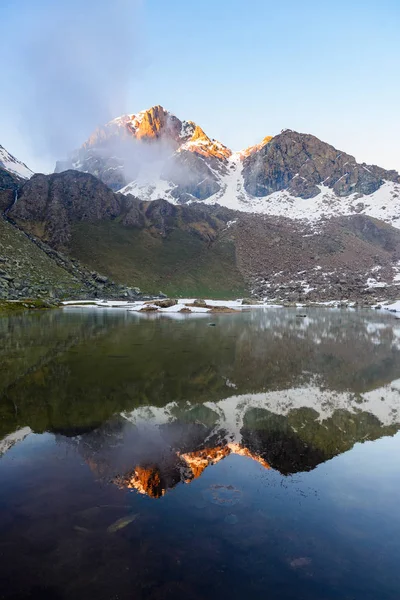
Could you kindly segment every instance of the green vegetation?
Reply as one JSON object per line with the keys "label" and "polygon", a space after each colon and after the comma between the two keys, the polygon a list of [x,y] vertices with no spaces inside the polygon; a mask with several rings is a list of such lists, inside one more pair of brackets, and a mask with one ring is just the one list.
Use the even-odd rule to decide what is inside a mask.
{"label": "green vegetation", "polygon": [[116,282],[139,287],[148,293],[158,293],[160,290],[171,296],[207,297],[227,299],[246,295],[245,283],[236,265],[235,246],[230,240],[219,240],[207,243],[199,236],[181,229],[174,229],[167,237],[130,227],[125,227],[114,221],[105,221],[97,223],[74,223],[71,244],[71,255],[90,267],[109,276]]}
{"label": "green vegetation", "polygon": [[[245,414],[243,426],[243,432],[244,440],[250,445],[263,446],[267,449],[262,456],[275,468],[286,474],[313,468],[318,464],[351,449],[356,442],[372,441],[382,437],[395,435],[399,429],[399,424],[384,426],[375,415],[361,410],[355,412],[342,409],[335,410],[331,416],[320,422],[316,411],[310,408],[303,407],[289,411],[287,415],[276,414],[265,408],[250,408]],[[285,444],[281,444],[280,440],[285,440]]]}
{"label": "green vegetation", "polygon": [[[363,410],[361,393],[384,385],[397,378],[400,366],[400,352],[394,348],[384,329],[378,329],[380,344],[364,335],[368,327],[368,320],[354,313],[339,314],[320,310],[320,320],[315,319],[315,329],[306,339],[295,317],[295,311],[251,312],[238,315],[212,315],[217,327],[208,327],[209,318],[189,318],[179,323],[161,315],[149,318],[130,313],[88,307],[79,311],[33,311],[0,318],[0,433],[5,434],[27,424],[35,431],[72,431],[97,427],[117,413],[132,410],[140,406],[162,406],[175,401],[174,415],[181,420],[196,420],[212,425],[216,414],[202,406],[204,402],[218,401],[229,396],[289,389],[313,383],[333,391],[354,393],[354,405]],[[321,449],[321,427],[315,422],[315,413],[306,408],[302,413],[294,410],[286,421],[299,432],[297,437],[312,448]],[[361,438],[373,429],[379,435],[380,425],[354,413],[343,421],[337,410],[330,422],[340,433],[341,429],[349,433],[349,440]],[[321,344],[321,335],[333,331],[341,323],[338,333],[347,333],[347,337],[336,339],[328,336]],[[325,444],[324,452],[335,454],[336,437],[331,449]],[[268,416],[268,422],[279,429],[280,425]],[[307,437],[303,436],[302,423],[307,423]],[[260,422],[265,419],[261,413],[256,420]],[[310,317],[318,315],[318,311],[310,312]]]}
{"label": "green vegetation", "polygon": [[76,278],[67,271],[59,266],[41,249],[22,232],[0,217],[0,298],[6,299],[16,293],[21,292],[22,297],[27,298],[48,297],[50,293],[54,293],[55,297],[66,297],[80,290],[81,284]]}
{"label": "green vegetation", "polygon": [[37,299],[25,299],[23,300],[0,300],[0,316],[8,315],[17,313],[29,310],[39,310],[59,307],[60,303],[51,300]]}

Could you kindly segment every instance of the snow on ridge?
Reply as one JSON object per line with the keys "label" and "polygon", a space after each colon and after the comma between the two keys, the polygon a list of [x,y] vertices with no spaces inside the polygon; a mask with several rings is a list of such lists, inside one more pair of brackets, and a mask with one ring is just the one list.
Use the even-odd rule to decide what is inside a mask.
{"label": "snow on ridge", "polygon": [[[310,385],[301,387],[269,392],[231,396],[216,402],[206,402],[204,406],[214,411],[219,417],[209,437],[222,430],[226,431],[226,441],[237,443],[242,441],[241,431],[246,413],[250,408],[266,409],[275,414],[286,416],[293,410],[308,408],[316,412],[315,422],[322,423],[329,418],[338,410],[346,410],[353,414],[360,412],[372,413],[380,422],[384,426],[400,424],[400,380],[395,380],[389,384],[368,392],[362,393],[356,402],[353,393],[347,392],[338,392],[322,389],[314,383]],[[171,422],[177,403],[173,402],[162,408],[150,406],[137,408],[130,412],[122,412],[121,416],[135,425],[150,428],[157,428],[164,424]],[[381,402],[383,396],[386,402]]]}
{"label": "snow on ridge", "polygon": [[191,121],[182,121],[182,125],[181,130],[179,136],[182,139],[188,138],[192,136],[194,132],[196,125]]}
{"label": "snow on ridge", "polygon": [[126,126],[127,123],[131,123],[135,127],[140,124],[143,119],[145,114],[146,114],[147,110],[142,110],[141,112],[121,115],[111,120],[107,125]]}
{"label": "snow on ridge", "polygon": [[302,220],[314,223],[325,217],[345,216],[357,214],[364,214],[387,222],[400,229],[400,184],[386,181],[377,191],[369,195],[352,194],[346,197],[338,197],[331,188],[324,185],[319,185],[320,193],[313,198],[307,199],[293,196],[285,190],[275,192],[267,196],[258,197],[252,196],[246,192],[242,173],[240,153],[234,153],[229,162],[227,175],[221,177],[221,190],[203,202],[208,205],[217,204],[236,210],[274,216],[281,216],[296,220]]}
{"label": "snow on ridge", "polygon": [[166,199],[172,203],[176,203],[176,201],[170,193],[170,191],[174,188],[174,184],[160,178],[155,178],[152,182],[140,181],[135,180],[119,190],[118,192],[126,195],[131,194],[137,197],[143,201],[153,201],[161,198]]}
{"label": "snow on ridge", "polygon": [[18,160],[12,155],[3,147],[0,144],[0,166],[6,170],[24,179],[28,179],[32,177],[33,173],[25,164]]}
{"label": "snow on ridge", "polygon": [[2,439],[0,439],[0,458],[4,454],[16,444],[23,441],[32,431],[30,427],[26,426],[11,433],[6,436]]}
{"label": "snow on ridge", "polygon": [[[217,204],[237,211],[285,217],[291,219],[315,223],[324,218],[362,214],[385,221],[395,227],[400,229],[400,183],[385,181],[381,187],[373,193],[368,195],[362,195],[354,193],[346,197],[338,197],[332,189],[323,184],[319,185],[320,192],[317,196],[307,199],[293,196],[285,190],[275,192],[267,196],[257,197],[250,195],[245,189],[242,171],[243,165],[242,152],[234,152],[226,161],[226,173],[222,173],[207,165],[219,182],[221,189],[217,192],[202,202],[206,205],[213,205]],[[177,186],[170,181],[166,181],[159,177],[147,183],[131,182],[119,191],[124,194],[131,193],[144,200],[154,200],[162,197],[174,204],[180,204],[170,192]],[[203,140],[193,142],[189,141],[182,146],[183,150],[190,144],[202,146]],[[195,197],[192,202],[199,202]]]}

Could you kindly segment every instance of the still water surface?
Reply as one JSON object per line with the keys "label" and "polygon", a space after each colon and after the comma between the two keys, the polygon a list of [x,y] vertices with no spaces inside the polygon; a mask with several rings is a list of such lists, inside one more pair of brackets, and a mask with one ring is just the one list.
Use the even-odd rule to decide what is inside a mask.
{"label": "still water surface", "polygon": [[217,599],[332,600],[397,600],[400,596],[400,381],[400,327],[393,315],[371,312],[309,309],[304,319],[289,309],[259,309],[232,315],[207,316],[149,316],[101,308],[70,309],[0,318],[0,598],[87,599]]}

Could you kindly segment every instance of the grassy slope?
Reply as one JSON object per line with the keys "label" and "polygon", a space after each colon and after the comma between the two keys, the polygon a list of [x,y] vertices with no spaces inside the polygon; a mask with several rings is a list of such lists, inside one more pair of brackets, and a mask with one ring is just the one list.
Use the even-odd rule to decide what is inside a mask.
{"label": "grassy slope", "polygon": [[219,241],[208,245],[197,236],[176,228],[165,238],[151,234],[146,230],[140,230],[123,226],[115,222],[105,221],[94,224],[81,222],[74,225],[71,246],[71,254],[85,264],[98,271],[106,274],[117,282],[139,287],[148,293],[158,293],[161,289],[165,294],[221,298],[239,297],[245,294],[245,285],[242,277],[236,266],[235,249],[231,241]]}
{"label": "grassy slope", "polygon": [[16,280],[23,281],[27,287],[41,285],[45,288],[48,286],[55,288],[64,287],[70,290],[77,290],[81,287],[78,281],[69,273],[60,267],[25,235],[0,217],[0,269],[12,275]]}

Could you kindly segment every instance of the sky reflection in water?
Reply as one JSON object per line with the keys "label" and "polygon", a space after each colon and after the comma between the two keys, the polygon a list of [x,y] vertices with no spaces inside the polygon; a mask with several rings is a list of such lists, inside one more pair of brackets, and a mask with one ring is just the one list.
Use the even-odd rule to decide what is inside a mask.
{"label": "sky reflection in water", "polygon": [[3,598],[180,598],[229,597],[331,599],[397,599],[400,581],[397,564],[400,557],[399,470],[400,328],[391,314],[309,309],[307,319],[296,319],[296,311],[281,309],[256,310],[238,315],[213,317],[217,327],[208,327],[208,318],[145,318],[122,311],[73,309],[0,319],[1,362],[0,373],[0,572]]}

